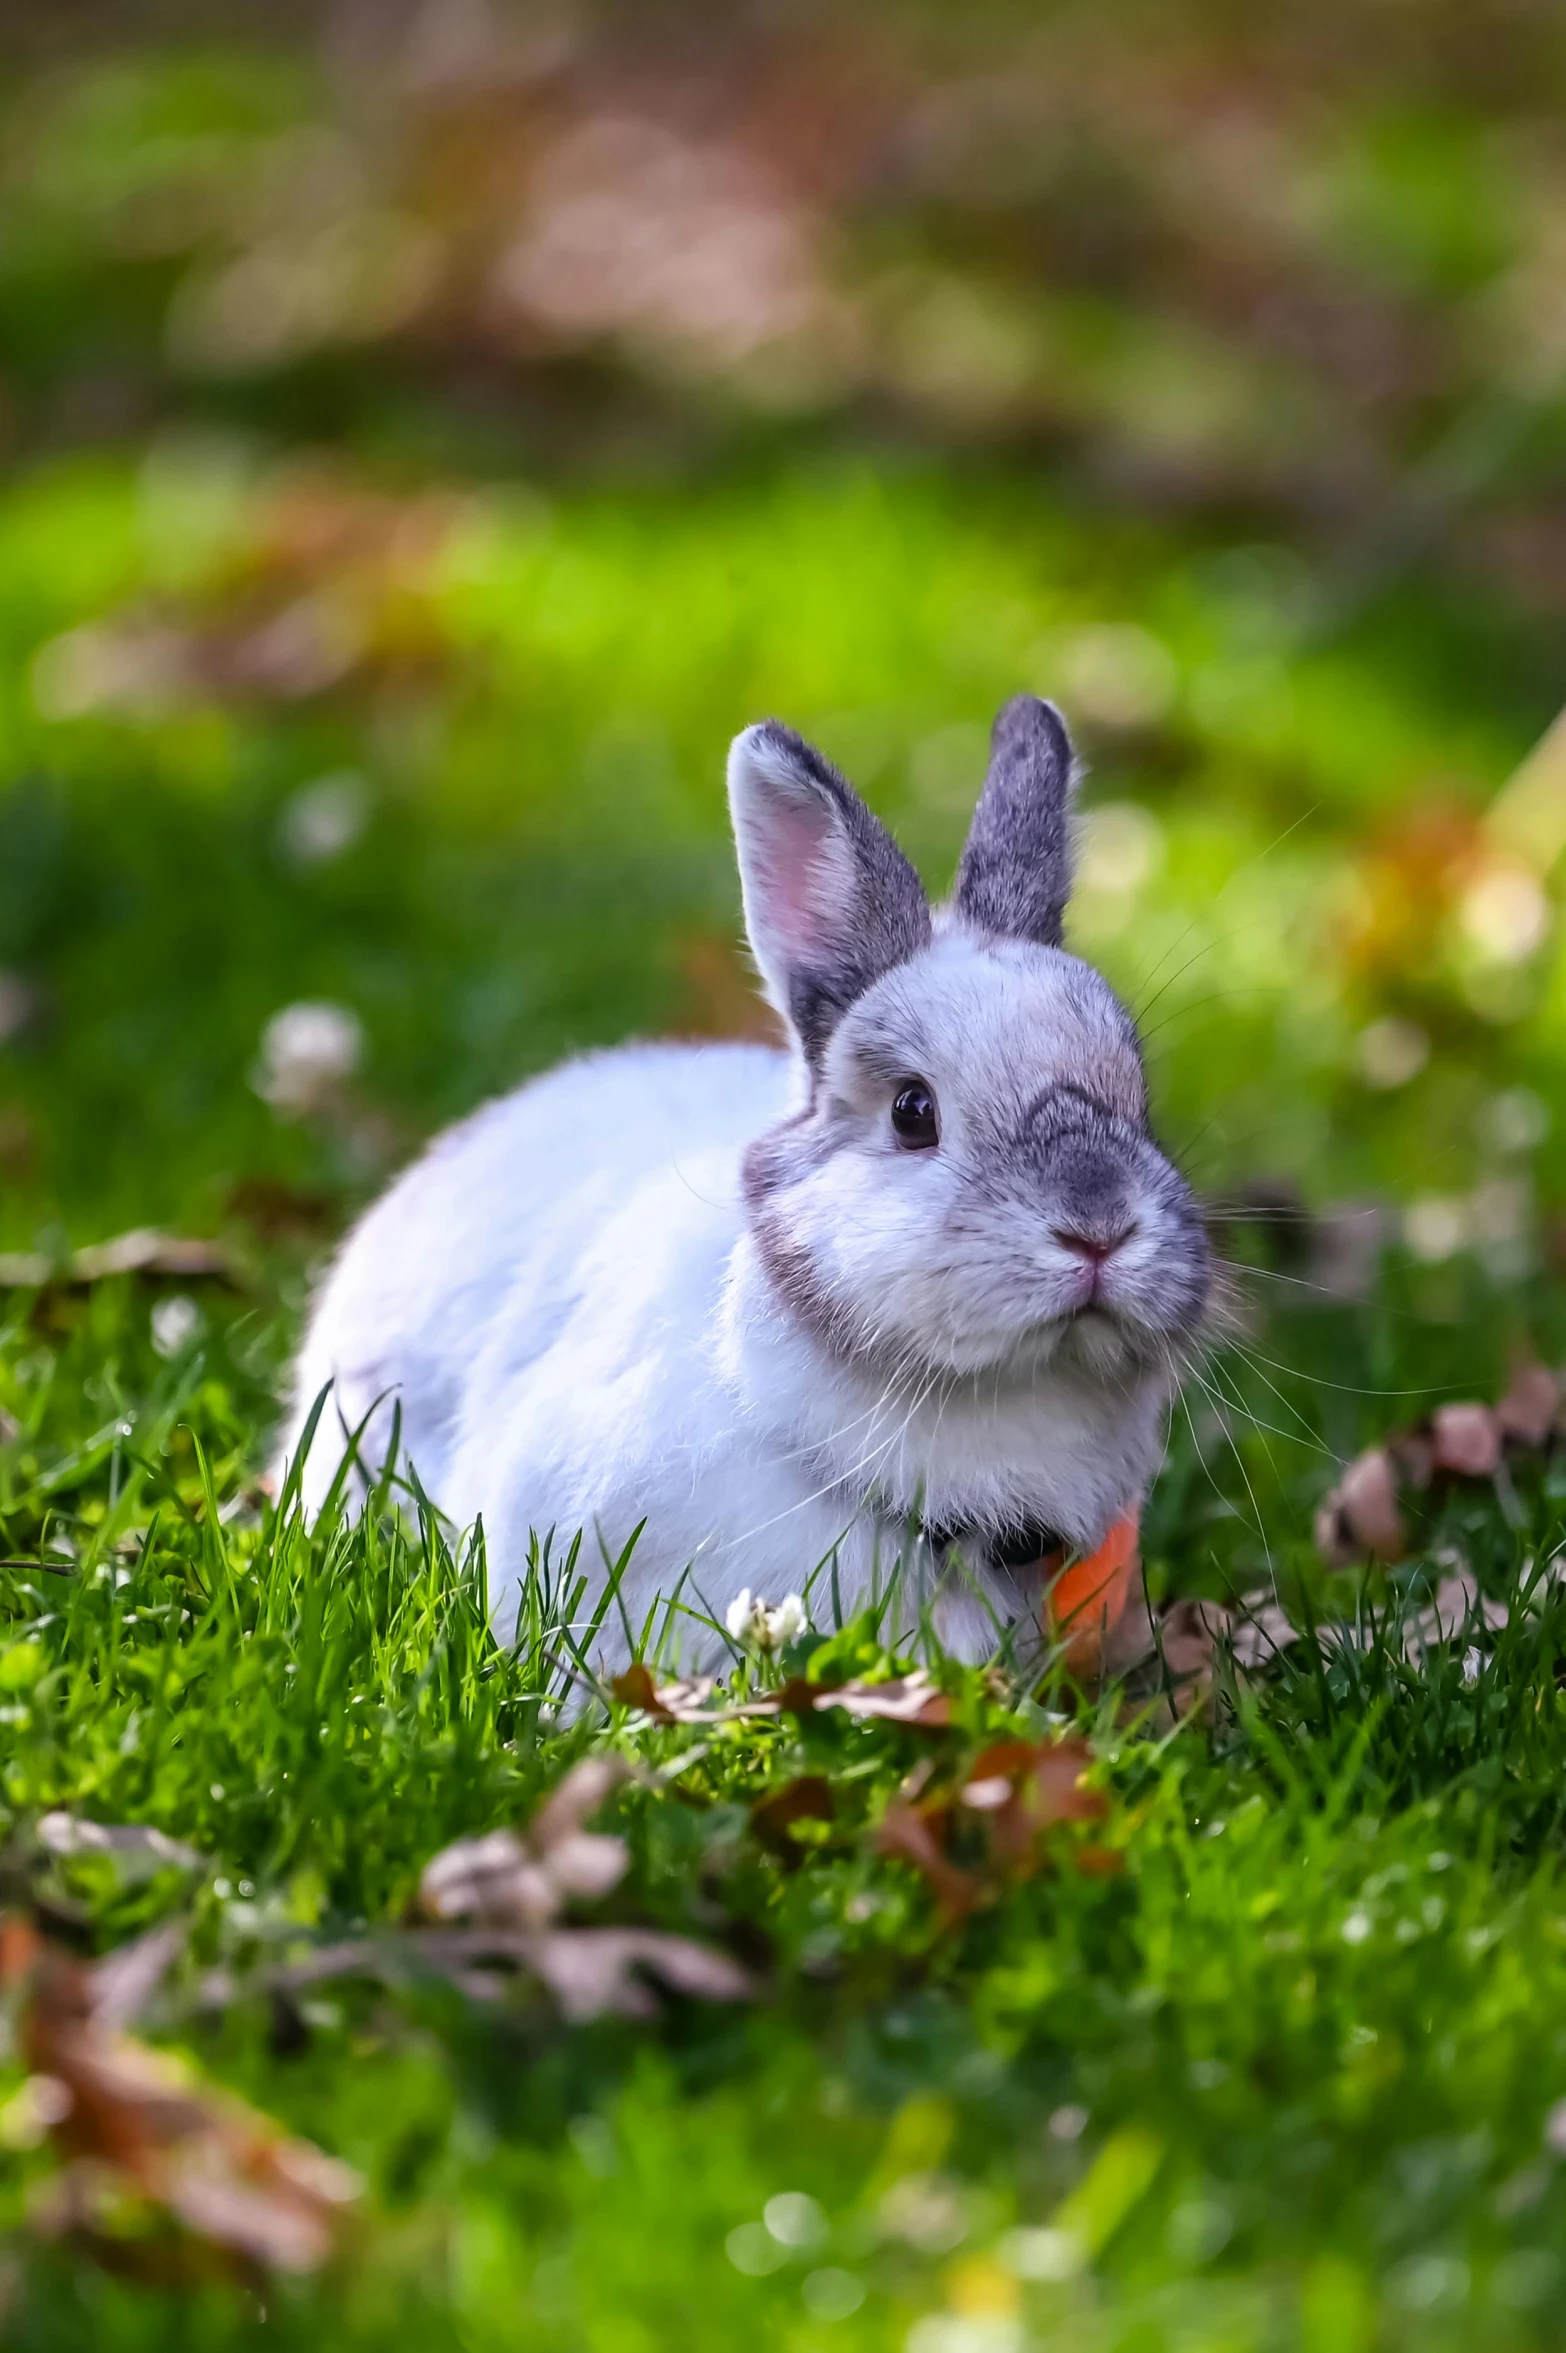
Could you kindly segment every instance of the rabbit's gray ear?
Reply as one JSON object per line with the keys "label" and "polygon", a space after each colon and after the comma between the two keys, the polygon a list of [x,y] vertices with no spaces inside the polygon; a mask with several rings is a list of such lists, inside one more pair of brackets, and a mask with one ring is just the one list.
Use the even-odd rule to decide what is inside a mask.
{"label": "rabbit's gray ear", "polygon": [[916,954],[931,938],[931,918],[922,885],[905,855],[839,772],[800,737],[773,719],[749,727],[734,740],[728,761],[728,788],[749,939],[772,1002],[789,1023],[808,1062],[815,1064],[842,1013],[882,974]]}
{"label": "rabbit's gray ear", "polygon": [[1000,935],[1058,947],[1071,883],[1069,824],[1074,755],[1064,720],[1053,704],[1024,693],[1003,706],[994,723],[990,766],[960,863],[954,894],[956,912],[976,927]]}

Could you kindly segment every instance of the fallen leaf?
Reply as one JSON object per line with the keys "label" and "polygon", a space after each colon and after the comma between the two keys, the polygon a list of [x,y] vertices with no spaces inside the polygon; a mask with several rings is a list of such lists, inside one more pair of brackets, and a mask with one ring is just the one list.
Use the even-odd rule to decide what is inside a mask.
{"label": "fallen leaf", "polygon": [[804,1677],[791,1677],[777,1689],[728,1706],[708,1707],[716,1685],[710,1676],[654,1687],[645,1667],[634,1666],[615,1679],[611,1688],[624,1703],[638,1708],[660,1723],[716,1724],[787,1713],[805,1715],[826,1707],[839,1707],[856,1716],[908,1723],[942,1730],[950,1723],[950,1701],[924,1669],[879,1682],[853,1681],[840,1684],[818,1684]]}
{"label": "fallen leaf", "polygon": [[1228,1638],[1231,1628],[1230,1613],[1219,1605],[1195,1599],[1181,1599],[1169,1605],[1160,1619],[1160,1642],[1164,1663],[1170,1677],[1176,1684],[1210,1676],[1218,1643]]}
{"label": "fallen leaf", "polygon": [[146,1872],[169,1867],[189,1870],[202,1868],[205,1860],[199,1852],[152,1827],[141,1825],[104,1825],[57,1809],[38,1818],[36,1833],[45,1850],[57,1857],[107,1854],[123,1865]]}
{"label": "fallen leaf", "polygon": [[1438,1478],[1492,1478],[1501,1467],[1504,1446],[1542,1447],[1552,1439],[1561,1405],[1561,1385],[1556,1375],[1535,1361],[1517,1365],[1506,1393],[1493,1409],[1477,1401],[1458,1401],[1438,1406],[1426,1423],[1394,1433],[1382,1445],[1368,1450],[1352,1463],[1318,1510],[1315,1535],[1319,1551],[1333,1565],[1348,1565],[1367,1556],[1391,1563],[1407,1551],[1407,1532],[1398,1503],[1398,1484],[1422,1490]]}
{"label": "fallen leaf", "polygon": [[522,1928],[544,1927],[558,1916],[564,1894],[518,1833],[502,1828],[474,1839],[455,1842],[428,1863],[420,1881],[420,1910],[436,1921],[474,1919],[486,1924]]}
{"label": "fallen leaf", "polygon": [[[260,1991],[287,1995],[342,1977],[366,1977],[396,1987],[433,1971],[477,1999],[494,1999],[517,1972],[527,1972],[543,1982],[569,2018],[578,2020],[610,2010],[635,2017],[654,2013],[649,1989],[632,1973],[645,1967],[672,1989],[711,1999],[751,1999],[756,1989],[745,1971],[720,1950],[671,1933],[633,1928],[557,1927],[543,1932],[481,1926],[456,1929],[413,1929],[333,1943],[264,1973],[255,1983]],[[221,1970],[210,1975],[200,1991],[205,2007],[223,2007],[251,1988]]]}
{"label": "fallen leaf", "polygon": [[1274,1602],[1254,1608],[1236,1609],[1231,1618],[1227,1635],[1236,1665],[1243,1670],[1255,1670],[1301,1639],[1282,1608]]}
{"label": "fallen leaf", "polygon": [[[715,1999],[743,1999],[753,1990],[745,1973],[722,1952],[676,1935],[635,1928],[561,1926],[559,1916],[568,1900],[600,1898],[618,1884],[630,1861],[624,1840],[581,1827],[625,1776],[626,1766],[615,1756],[587,1757],[571,1769],[522,1830],[504,1829],[452,1844],[433,1859],[420,1878],[420,1908],[428,1919],[472,1921],[474,1929],[454,1934],[410,1932],[400,1939],[366,1940],[330,1949],[311,1975],[396,1972],[403,1956],[441,1969],[472,1994],[493,1995],[499,1986],[482,1964],[498,1960],[527,1970],[548,1986],[566,2016],[574,2020],[610,2012],[638,2018],[652,2013],[654,1999],[637,1971],[645,1968],[673,1989]],[[274,1972],[269,1984],[300,1983]]]}
{"label": "fallen leaf", "polygon": [[1440,1470],[1467,1478],[1492,1476],[1501,1459],[1501,1431],[1497,1415],[1479,1402],[1449,1403],[1437,1408],[1430,1420],[1435,1466]]}
{"label": "fallen leaf", "polygon": [[[1100,1820],[1109,1809],[1104,1793],[1083,1786],[1083,1776],[1093,1761],[1090,1746],[1075,1735],[1045,1742],[1011,1741],[993,1744],[973,1760],[951,1799],[917,1801],[924,1782],[907,1783],[885,1813],[877,1834],[878,1850],[913,1864],[936,1893],[943,1921],[949,1925],[995,1899],[1006,1884],[1032,1871],[1042,1858],[1041,1835],[1054,1824]],[[986,1857],[981,1871],[963,1867],[947,1849],[958,1815],[966,1815],[982,1837]],[[1084,1850],[1071,1849],[1072,1862]]]}
{"label": "fallen leaf", "polygon": [[1494,1410],[1503,1436],[1511,1442],[1536,1448],[1545,1445],[1553,1431],[1561,1400],[1559,1381],[1543,1364],[1526,1361],[1515,1368],[1508,1388]]}
{"label": "fallen leaf", "polygon": [[643,1708],[654,1720],[665,1723],[715,1721],[707,1706],[715,1687],[715,1679],[711,1676],[677,1680],[653,1689],[650,1675],[644,1667],[634,1667],[615,1680],[612,1688],[627,1704]]}
{"label": "fallen leaf", "polygon": [[988,1901],[989,1892],[978,1877],[950,1861],[937,1831],[946,1809],[929,1810],[895,1800],[887,1808],[875,1836],[879,1853],[910,1863],[935,1891],[944,1924],[956,1924]]}
{"label": "fallen leaf", "polygon": [[153,1229],[137,1229],[59,1259],[40,1252],[0,1253],[0,1288],[85,1287],[116,1276],[131,1273],[188,1280],[210,1278],[238,1287],[239,1277],[232,1254],[217,1242],[197,1238],[169,1236]]}
{"label": "fallen leaf", "polygon": [[13,1916],[0,1936],[0,1985],[18,2003],[17,2048],[42,2096],[33,2103],[62,2162],[30,2210],[35,2229],[70,2235],[119,2269],[164,2260],[150,2237],[126,2237],[125,2217],[143,2208],[151,2227],[178,2225],[186,2267],[218,2266],[249,2275],[316,2270],[328,2257],[361,2187],[355,2175],[309,2143],[290,2138],[270,2119],[234,2097],[204,2085],[183,2062],[118,2032],[113,2021],[134,2006],[170,1959],[166,1931],[90,1970]]}
{"label": "fallen leaf", "polygon": [[1012,1876],[1031,1868],[1038,1858],[1040,1833],[1057,1822],[1100,1820],[1109,1809],[1104,1793],[1082,1787],[1083,1776],[1093,1761],[1089,1744],[1073,1735],[1042,1743],[1015,1741],[994,1744],[979,1754],[958,1792],[958,1802],[980,1813],[991,1863]]}
{"label": "fallen leaf", "polygon": [[752,1804],[748,1815],[750,1828],[760,1843],[790,1869],[797,1869],[805,1858],[805,1850],[790,1834],[794,1824],[803,1821],[831,1822],[835,1814],[830,1784],[820,1775],[801,1775]]}
{"label": "fallen leaf", "polygon": [[526,1832],[533,1850],[547,1856],[564,1841],[580,1833],[582,1826],[626,1777],[627,1767],[618,1757],[610,1755],[590,1756],[572,1767],[537,1809]]}
{"label": "fallen leaf", "polygon": [[188,1940],[187,1923],[178,1920],[159,1926],[90,1965],[90,2009],[97,2024],[109,2028],[124,2028],[140,2016]]}
{"label": "fallen leaf", "polygon": [[1318,1547],[1329,1560],[1344,1564],[1368,1554],[1389,1562],[1398,1559],[1406,1548],[1406,1530],[1398,1507],[1397,1484],[1392,1459],[1384,1448],[1371,1448],[1349,1465],[1336,1489],[1324,1501],[1318,1512],[1316,1530]]}
{"label": "fallen leaf", "polygon": [[613,1694],[622,1704],[637,1709],[658,1721],[673,1722],[676,1718],[660,1697],[650,1671],[643,1661],[634,1661],[627,1669],[613,1678],[610,1687]]}
{"label": "fallen leaf", "polygon": [[918,1669],[906,1676],[878,1683],[857,1681],[834,1687],[817,1687],[816,1708],[839,1707],[855,1717],[910,1723],[933,1729],[945,1728],[952,1722],[950,1697],[939,1690],[926,1670]]}
{"label": "fallen leaf", "polygon": [[1429,1649],[1481,1631],[1490,1632],[1504,1628],[1510,1620],[1506,1604],[1481,1596],[1474,1576],[1466,1568],[1441,1579],[1429,1604],[1409,1620],[1404,1630],[1402,1648],[1404,1658],[1411,1664],[1422,1664]]}
{"label": "fallen leaf", "polygon": [[656,2006],[637,1972],[645,1969],[672,1990],[698,1999],[736,2001],[751,1998],[755,1990],[748,1973],[728,1956],[711,1947],[674,1934],[633,1928],[572,1929],[555,1931],[533,1942],[526,1965],[550,1988],[566,2017],[576,2022],[607,2013],[639,2018],[654,2014]]}
{"label": "fallen leaf", "polygon": [[420,1880],[420,1909],[434,1920],[472,1919],[491,1925],[543,1930],[556,1920],[567,1899],[601,1897],[618,1883],[629,1863],[628,1851],[620,1838],[583,1831],[580,1824],[601,1805],[626,1772],[622,1762],[611,1756],[580,1761],[542,1804],[524,1831],[502,1828],[473,1839],[457,1841],[430,1860]]}

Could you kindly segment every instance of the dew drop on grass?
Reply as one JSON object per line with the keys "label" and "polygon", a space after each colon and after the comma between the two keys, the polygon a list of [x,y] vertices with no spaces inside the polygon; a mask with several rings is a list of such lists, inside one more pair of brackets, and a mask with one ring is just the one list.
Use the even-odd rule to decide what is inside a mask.
{"label": "dew drop on grass", "polygon": [[765,2227],[773,2238],[786,2247],[794,2248],[818,2245],[828,2234],[828,2223],[820,2203],[804,2192],[785,2192],[768,2199],[763,2211]]}
{"label": "dew drop on grass", "polygon": [[824,2322],[833,2322],[849,2318],[864,2303],[866,2291],[863,2282],[854,2274],[836,2267],[826,2267],[808,2274],[801,2286],[801,2296],[812,2318]]}
{"label": "dew drop on grass", "polygon": [[738,2226],[729,2233],[725,2242],[725,2251],[730,2264],[745,2276],[762,2277],[778,2269],[788,2261],[788,2251],[775,2240],[762,2223],[748,2222]]}
{"label": "dew drop on grass", "polygon": [[1217,2200],[1197,2199],[1184,2202],[1171,2211],[1165,2229],[1165,2247],[1175,2261],[1187,2265],[1198,2265],[1213,2259],[1228,2242],[1233,2233],[1234,2219],[1229,2207]]}
{"label": "dew drop on grass", "polygon": [[996,2251],[998,2261],[1019,2279],[1042,2282],[1059,2282],[1074,2276],[1082,2268],[1087,2252],[1080,2238],[1072,2231],[1047,2226],[1012,2230],[1002,2239]]}

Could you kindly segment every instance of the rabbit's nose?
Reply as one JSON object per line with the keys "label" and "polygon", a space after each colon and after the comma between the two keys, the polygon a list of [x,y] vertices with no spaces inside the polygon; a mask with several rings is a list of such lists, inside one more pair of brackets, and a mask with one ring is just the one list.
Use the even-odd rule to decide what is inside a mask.
{"label": "rabbit's nose", "polygon": [[1095,1265],[1101,1264],[1121,1248],[1135,1232],[1135,1222],[1131,1221],[1113,1233],[1092,1235],[1079,1231],[1056,1226],[1051,1228],[1053,1239],[1063,1248]]}

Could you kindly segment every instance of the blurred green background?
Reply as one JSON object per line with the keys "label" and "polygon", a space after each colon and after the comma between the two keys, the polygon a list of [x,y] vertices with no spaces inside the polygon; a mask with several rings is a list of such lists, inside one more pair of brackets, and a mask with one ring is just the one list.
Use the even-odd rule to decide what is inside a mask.
{"label": "blurred green background", "polygon": [[980,779],[989,715],[1020,686],[1060,699],[1091,763],[1075,936],[1145,1015],[1160,1120],[1204,1189],[1322,1213],[1310,1280],[1352,1289],[1380,1244],[1407,1248],[1430,1316],[1450,1315],[1465,1255],[1526,1308],[1566,1190],[1566,987],[1552,870],[1566,835],[1566,751],[1497,805],[1566,687],[1566,20],[1535,0],[1342,0],[1257,12],[1203,0],[1034,7],[536,7],[472,0],[258,10],[12,4],[0,47],[0,1247],[57,1250],[140,1222],[318,1244],[431,1126],[569,1049],[645,1030],[729,1031],[753,1023],[722,807],[722,751],[738,724],[775,710],[824,743],[944,886]]}

